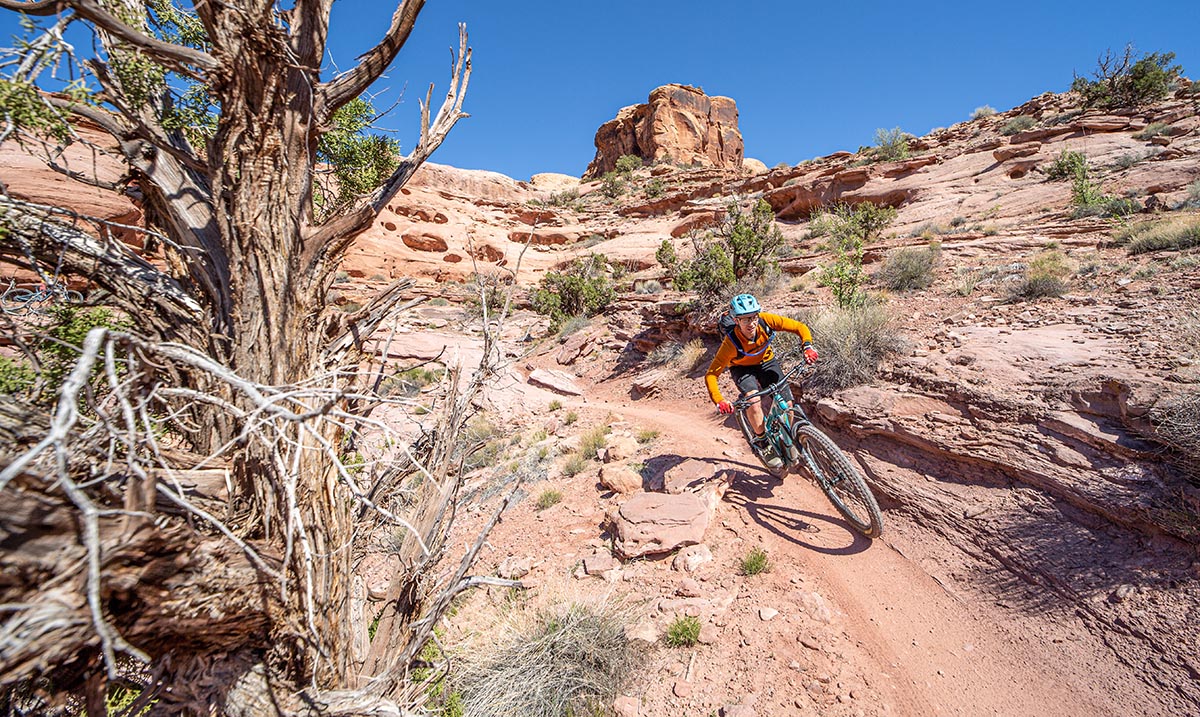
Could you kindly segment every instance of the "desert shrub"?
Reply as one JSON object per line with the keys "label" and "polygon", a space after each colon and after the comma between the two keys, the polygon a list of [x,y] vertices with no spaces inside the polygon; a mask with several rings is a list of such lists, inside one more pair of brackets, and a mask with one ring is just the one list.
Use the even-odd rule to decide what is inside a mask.
{"label": "desert shrub", "polygon": [[1114,166],[1119,169],[1128,169],[1147,159],[1154,156],[1157,152],[1153,149],[1125,153],[1118,157],[1114,162]]}
{"label": "desert shrub", "polygon": [[751,576],[769,572],[772,566],[768,554],[761,548],[755,547],[745,556],[739,561],[739,573],[745,576]]}
{"label": "desert shrub", "polygon": [[558,336],[561,339],[578,332],[590,326],[590,319],[585,316],[572,316],[565,319],[559,327]]}
{"label": "desert shrub", "polygon": [[909,154],[909,136],[898,127],[888,130],[880,128],[876,130],[876,145],[874,149],[874,158],[879,161],[896,161],[908,158]]}
{"label": "desert shrub", "polygon": [[635,293],[645,295],[654,295],[662,292],[663,288],[660,282],[652,279],[642,282],[637,288]]}
{"label": "desert shrub", "polygon": [[995,115],[997,111],[988,105],[984,105],[974,109],[970,115],[970,120],[975,120]]}
{"label": "desert shrub", "polygon": [[551,413],[559,410],[562,408],[562,404],[560,400],[556,399],[552,399],[548,405],[548,409]]}
{"label": "desert shrub", "polygon": [[1154,437],[1176,450],[1183,459],[1183,464],[1195,479],[1200,479],[1200,390],[1191,389],[1172,396],[1154,407],[1149,415],[1154,429]]}
{"label": "desert shrub", "polygon": [[720,225],[712,231],[694,233],[690,236],[693,257],[685,260],[678,257],[670,243],[665,240],[656,253],[656,259],[672,276],[675,288],[684,291],[695,291],[705,296],[721,295],[738,280],[760,280],[776,268],[773,258],[784,244],[784,236],[775,221],[775,215],[769,203],[761,199],[747,212],[736,201],[730,204]]}
{"label": "desert shrub", "polygon": [[33,387],[36,381],[36,373],[30,365],[6,356],[0,356],[0,394],[10,394],[25,393]]}
{"label": "desert shrub", "polygon": [[588,457],[580,453],[572,453],[565,462],[562,471],[565,476],[572,477],[580,473],[587,468],[589,461]]}
{"label": "desert shrub", "polygon": [[604,448],[607,442],[607,435],[610,428],[606,425],[599,425],[588,431],[582,436],[580,443],[579,450],[583,455],[589,459],[594,459],[599,451]]}
{"label": "desert shrub", "polygon": [[634,155],[623,155],[617,159],[615,166],[615,171],[628,177],[637,169],[641,168],[644,164],[641,157]]}
{"label": "desert shrub", "polygon": [[547,489],[540,494],[536,501],[536,509],[539,511],[547,509],[559,503],[563,500],[563,495],[560,491],[552,489]]}
{"label": "desert shrub", "polygon": [[806,321],[813,330],[814,341],[820,352],[821,359],[816,365],[817,370],[807,386],[819,395],[870,382],[875,378],[880,365],[884,360],[902,349],[903,341],[893,322],[881,305],[872,305],[855,308],[836,308],[823,311]]}
{"label": "desert shrub", "polygon": [[1182,250],[1200,246],[1200,219],[1194,218],[1175,218],[1163,221],[1145,222],[1119,230],[1113,236],[1114,242],[1120,245],[1125,245],[1130,255],[1165,250]]}
{"label": "desert shrub", "polygon": [[340,270],[335,273],[333,283],[346,283],[350,281],[349,273],[343,270]]}
{"label": "desert shrub", "polygon": [[545,203],[555,206],[559,206],[568,207],[573,205],[579,198],[579,192],[577,188],[570,188],[558,193],[551,193]]}
{"label": "desert shrub", "polygon": [[626,190],[626,181],[620,173],[614,171],[605,173],[601,178],[601,185],[600,190],[602,194],[610,199],[615,199],[623,195]]}
{"label": "desert shrub", "polygon": [[1010,119],[1001,127],[1000,132],[1002,135],[1009,136],[1032,128],[1036,125],[1036,121],[1033,117],[1026,115],[1020,115]]}
{"label": "desert shrub", "polygon": [[895,219],[896,209],[865,202],[852,206],[843,204],[835,206],[829,213],[834,257],[833,263],[823,268],[818,277],[819,284],[830,288],[839,307],[848,308],[862,305],[865,300],[865,294],[862,289],[868,278],[862,267],[863,246],[877,237]]}
{"label": "desert shrub", "polygon": [[644,193],[647,198],[656,198],[662,196],[665,191],[665,184],[662,179],[657,177],[649,180],[644,187]]}
{"label": "desert shrub", "polygon": [[1200,208],[1200,180],[1197,180],[1188,185],[1188,196],[1177,208],[1181,209],[1186,208]]}
{"label": "desert shrub", "polygon": [[1143,106],[1166,98],[1175,82],[1182,72],[1182,67],[1177,64],[1171,64],[1175,57],[1174,52],[1144,54],[1136,60],[1133,45],[1128,45],[1120,58],[1108,50],[1099,58],[1092,79],[1075,76],[1071,89],[1081,95],[1083,106],[1107,109]]}
{"label": "desert shrub", "polygon": [[682,352],[683,344],[677,341],[667,341],[655,347],[648,355],[646,360],[650,364],[656,366],[660,366],[675,362]]}
{"label": "desert shrub", "polygon": [[595,705],[611,702],[633,676],[640,674],[644,653],[625,633],[636,617],[631,609],[619,601],[609,599],[584,602],[566,602],[534,610],[516,610],[493,631],[485,633],[463,652],[464,666],[452,682],[462,697],[465,714],[481,717],[572,715],[594,715]]}
{"label": "desert shrub", "polygon": [[564,416],[563,420],[565,425],[571,425],[578,421],[578,415],[575,411],[570,411]]}
{"label": "desert shrub", "polygon": [[1081,152],[1064,149],[1046,171],[1047,177],[1055,181],[1073,179],[1081,174],[1086,176],[1087,170],[1087,163],[1086,156]]}
{"label": "desert shrub", "polygon": [[464,471],[471,471],[482,467],[495,465],[506,444],[501,427],[493,423],[485,415],[477,414],[467,421],[462,434],[460,442],[454,453],[455,462],[461,459]]}
{"label": "desert shrub", "polygon": [[707,354],[707,350],[702,340],[697,338],[688,341],[683,346],[678,359],[678,364],[685,372],[689,373],[698,368]]}
{"label": "desert shrub", "polygon": [[1033,300],[1064,295],[1068,288],[1067,277],[1072,273],[1064,255],[1059,250],[1050,250],[1035,256],[1028,264],[1021,278],[1016,282],[1011,291],[1014,298]]}
{"label": "desert shrub", "polygon": [[1173,132],[1173,127],[1163,122],[1152,122],[1140,131],[1132,135],[1136,139],[1145,141],[1157,136],[1170,136]]}
{"label": "desert shrub", "polygon": [[396,372],[384,379],[380,384],[379,390],[382,395],[387,396],[401,395],[410,397],[418,394],[424,388],[441,380],[446,370],[439,367],[429,368],[422,366],[417,366]]}
{"label": "desert shrub", "polygon": [[611,302],[615,294],[608,277],[608,262],[603,255],[593,254],[588,257],[574,260],[569,268],[562,272],[549,272],[542,280],[538,289],[534,291],[531,300],[534,310],[541,314],[549,316],[556,327],[568,318],[574,316],[593,316],[602,312]]}
{"label": "desert shrub", "polygon": [[641,429],[636,435],[636,441],[640,444],[648,444],[654,441],[659,435],[659,431],[652,429]]}
{"label": "desert shrub", "polygon": [[690,647],[697,644],[702,626],[698,618],[691,616],[678,616],[668,626],[664,639],[667,645],[673,647]]}
{"label": "desert shrub", "polygon": [[904,248],[890,253],[882,268],[876,275],[876,279],[890,290],[924,289],[932,283],[934,267],[940,255],[940,249],[935,246],[921,248]]}

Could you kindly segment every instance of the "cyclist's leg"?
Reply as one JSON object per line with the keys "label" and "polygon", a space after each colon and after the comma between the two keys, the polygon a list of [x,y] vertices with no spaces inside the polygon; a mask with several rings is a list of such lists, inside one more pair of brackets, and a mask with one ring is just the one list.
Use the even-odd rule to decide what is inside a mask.
{"label": "cyclist's leg", "polygon": [[[760,390],[763,384],[759,382],[755,366],[736,366],[730,366],[730,372],[742,396]],[[764,430],[764,418],[761,398],[755,400],[745,409],[746,417],[755,433],[761,435]]]}

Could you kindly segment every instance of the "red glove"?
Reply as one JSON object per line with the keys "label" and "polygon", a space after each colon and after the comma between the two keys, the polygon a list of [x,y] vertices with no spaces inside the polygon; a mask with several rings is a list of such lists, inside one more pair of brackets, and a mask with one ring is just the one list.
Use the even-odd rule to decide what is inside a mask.
{"label": "red glove", "polygon": [[814,364],[818,361],[819,355],[816,349],[811,346],[809,346],[804,349],[803,353],[806,361],[809,365]]}
{"label": "red glove", "polygon": [[730,402],[723,400],[717,404],[717,410],[722,414],[732,414],[734,411],[732,404]]}

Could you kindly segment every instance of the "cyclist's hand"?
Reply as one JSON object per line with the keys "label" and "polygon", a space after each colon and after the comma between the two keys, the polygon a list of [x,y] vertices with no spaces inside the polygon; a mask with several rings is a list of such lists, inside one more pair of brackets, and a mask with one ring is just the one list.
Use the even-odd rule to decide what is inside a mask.
{"label": "cyclist's hand", "polygon": [[810,346],[804,349],[803,353],[806,362],[811,365],[816,363],[819,359],[819,355],[816,349]]}
{"label": "cyclist's hand", "polygon": [[732,414],[734,411],[732,404],[728,401],[723,400],[717,404],[717,410],[722,414]]}

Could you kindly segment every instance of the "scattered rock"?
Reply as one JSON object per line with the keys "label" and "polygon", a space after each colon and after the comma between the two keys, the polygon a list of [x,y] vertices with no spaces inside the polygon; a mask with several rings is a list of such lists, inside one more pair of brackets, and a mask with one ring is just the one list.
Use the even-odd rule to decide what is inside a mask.
{"label": "scattered rock", "polygon": [[618,555],[625,559],[669,552],[681,546],[697,544],[701,542],[711,518],[710,508],[702,498],[692,494],[672,495],[657,493],[639,493],[626,500],[610,519],[616,535],[615,545]]}

